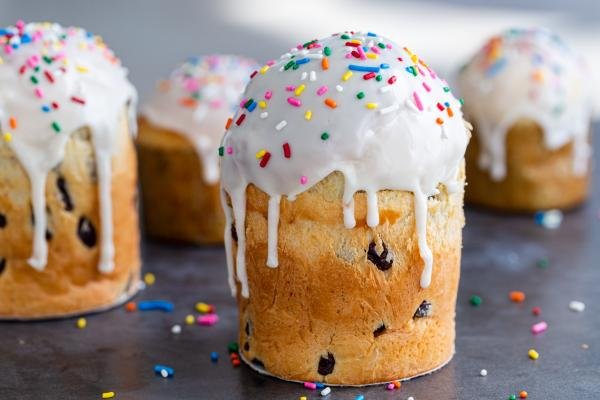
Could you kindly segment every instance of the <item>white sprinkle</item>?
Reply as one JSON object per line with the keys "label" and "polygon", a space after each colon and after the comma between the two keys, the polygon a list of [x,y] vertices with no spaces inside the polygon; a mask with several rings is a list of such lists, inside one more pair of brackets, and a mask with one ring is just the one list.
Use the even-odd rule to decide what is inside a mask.
{"label": "white sprinkle", "polygon": [[262,112],[260,115],[260,118],[263,119],[267,118],[268,116],[268,112],[264,111],[266,112]]}
{"label": "white sprinkle", "polygon": [[583,302],[577,301],[574,300],[569,303],[569,306],[570,310],[577,312],[583,312],[585,309],[585,305]]}
{"label": "white sprinkle", "polygon": [[344,88],[340,85],[336,85],[336,89],[338,92],[342,92]]}
{"label": "white sprinkle", "polygon": [[323,54],[317,53],[306,54],[306,58],[317,59],[322,59],[324,57]]}
{"label": "white sprinkle", "polygon": [[387,92],[391,90],[391,86],[389,85],[384,86],[380,87],[379,91],[382,93],[383,93]]}
{"label": "white sprinkle", "polygon": [[561,225],[563,218],[563,212],[557,209],[553,209],[545,212],[540,212],[536,213],[536,221],[546,229],[557,229]]}
{"label": "white sprinkle", "polygon": [[406,399],[408,400],[415,400],[414,397],[411,396]]}
{"label": "white sprinkle", "polygon": [[180,325],[177,324],[172,326],[171,331],[173,334],[177,335],[181,333],[182,329]]}
{"label": "white sprinkle", "polygon": [[480,376],[484,377],[487,376],[488,372],[486,369],[482,369],[480,372]]}
{"label": "white sprinkle", "polygon": [[308,49],[304,49],[300,51],[299,54],[301,55],[305,55],[309,53],[309,50]]}
{"label": "white sprinkle", "polygon": [[329,395],[331,392],[331,388],[329,387],[324,388],[320,393],[322,397],[323,395],[323,397]]}
{"label": "white sprinkle", "polygon": [[165,369],[161,369],[160,373],[163,378],[167,378],[169,375],[167,370]]}
{"label": "white sprinkle", "polygon": [[401,107],[400,106],[398,103],[393,104],[393,105],[380,109],[379,112],[382,115],[384,115],[397,110]]}
{"label": "white sprinkle", "polygon": [[307,76],[308,76],[307,72],[302,72],[301,76],[301,80],[306,80]]}
{"label": "white sprinkle", "polygon": [[420,112],[418,108],[416,106],[412,100],[408,99],[407,99],[405,103],[406,106],[412,111],[418,113]]}
{"label": "white sprinkle", "polygon": [[281,72],[285,70],[284,66],[283,66],[279,68],[279,72]]}
{"label": "white sprinkle", "polygon": [[316,81],[317,77],[316,76],[316,72],[314,71],[310,71],[310,81]]}
{"label": "white sprinkle", "polygon": [[278,131],[282,130],[287,124],[287,122],[286,120],[282,120],[276,125],[275,129]]}
{"label": "white sprinkle", "polygon": [[294,53],[298,52],[298,48],[294,47],[290,49],[290,53]]}

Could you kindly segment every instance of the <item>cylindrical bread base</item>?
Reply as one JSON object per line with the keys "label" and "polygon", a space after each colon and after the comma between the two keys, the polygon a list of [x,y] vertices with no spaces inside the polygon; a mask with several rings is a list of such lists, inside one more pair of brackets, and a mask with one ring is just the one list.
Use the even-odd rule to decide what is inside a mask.
{"label": "cylindrical bread base", "polygon": [[138,217],[137,206],[137,170],[135,149],[124,112],[122,117],[116,150],[112,160],[111,190],[114,229],[115,269],[110,273],[102,273],[98,269],[101,232],[98,191],[94,150],[90,131],[86,127],[72,133],[66,147],[63,161],[48,174],[46,184],[48,260],[44,270],[40,272],[31,267],[27,261],[32,252],[33,223],[29,177],[6,142],[0,142],[0,210],[4,223],[0,230],[0,319],[32,319],[68,316],[105,309],[117,304],[134,294],[139,286],[140,266]]}
{"label": "cylindrical bread base", "polygon": [[496,181],[491,178],[488,172],[479,168],[478,160],[481,146],[477,134],[477,126],[474,127],[473,136],[467,149],[466,160],[468,182],[465,197],[467,203],[510,212],[532,212],[554,208],[569,209],[581,204],[588,196],[590,174],[576,175],[573,170],[573,142],[554,150],[548,149],[544,144],[542,128],[534,121],[523,119],[513,125],[507,133],[506,142],[506,175],[502,180]]}
{"label": "cylindrical bread base", "polygon": [[219,184],[205,184],[202,165],[197,152],[187,138],[180,134],[156,126],[141,117],[139,124],[138,150],[139,156],[140,179],[142,187],[143,210],[145,231],[151,238],[192,243],[202,245],[221,244],[223,240],[224,216],[221,206]]}
{"label": "cylindrical bread base", "polygon": [[[442,185],[440,194],[428,200],[427,240],[434,256],[432,283],[427,289],[420,288],[420,279],[424,264],[419,254],[412,193],[388,190],[377,193],[381,225],[370,229],[366,224],[366,197],[364,193],[355,194],[356,228],[348,229],[343,226],[342,198],[344,182],[341,173],[334,173],[292,201],[282,198],[278,234],[279,267],[266,267],[268,196],[252,185],[247,188],[246,257],[250,297],[244,298],[238,293],[240,351],[244,359],[271,375],[287,380],[324,382],[328,384],[363,385],[413,377],[432,371],[446,364],[454,354],[455,324],[455,306],[460,270],[463,217],[463,191],[449,195]],[[237,233],[232,230],[235,253]]]}

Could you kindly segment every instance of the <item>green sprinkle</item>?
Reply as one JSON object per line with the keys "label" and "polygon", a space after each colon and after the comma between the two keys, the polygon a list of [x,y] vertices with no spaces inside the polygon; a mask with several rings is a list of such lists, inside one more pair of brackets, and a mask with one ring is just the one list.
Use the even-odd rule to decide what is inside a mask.
{"label": "green sprinkle", "polygon": [[462,98],[460,98],[459,101],[461,105],[464,105],[464,99]]}
{"label": "green sprinkle", "polygon": [[291,60],[284,66],[284,70],[288,70],[295,65],[295,61]]}
{"label": "green sprinkle", "polygon": [[40,67],[38,66],[37,65],[34,69],[35,72],[39,72],[40,71]]}
{"label": "green sprinkle", "polygon": [[375,79],[377,80],[375,81],[381,81],[383,79],[381,75],[377,75]]}
{"label": "green sprinkle", "polygon": [[61,128],[59,124],[55,121],[53,122],[52,123],[52,127],[55,132],[58,133],[61,131]]}
{"label": "green sprinkle", "polygon": [[342,34],[340,38],[344,40],[346,40],[350,39],[350,36],[346,34]]}
{"label": "green sprinkle", "polygon": [[297,70],[299,68],[300,64],[293,63],[295,64],[292,66],[293,71],[294,70]]}
{"label": "green sprinkle", "polygon": [[378,42],[378,47],[382,49],[385,49],[386,46],[384,46],[386,45],[380,42],[379,44]]}
{"label": "green sprinkle", "polygon": [[245,103],[243,108],[247,108],[255,101],[251,98],[247,100],[246,103]]}
{"label": "green sprinkle", "polygon": [[446,92],[450,92],[450,88],[449,87],[445,87],[443,88],[444,92],[448,93]]}
{"label": "green sprinkle", "polygon": [[191,94],[191,97],[195,99],[196,100],[200,100],[201,96],[200,92],[195,92]]}
{"label": "green sprinkle", "polygon": [[220,148],[219,146],[218,153],[220,157],[221,155],[221,158],[224,154],[224,148],[222,145]]}
{"label": "green sprinkle", "polygon": [[321,139],[324,141],[328,140],[329,136],[330,135],[326,132],[323,132],[321,136]]}
{"label": "green sprinkle", "polygon": [[481,297],[476,295],[472,295],[470,299],[470,304],[475,307],[479,307],[482,303],[483,301]]}
{"label": "green sprinkle", "polygon": [[324,49],[324,52],[325,56],[330,56],[332,52],[330,48],[326,46]]}
{"label": "green sprinkle", "polygon": [[365,96],[364,92],[360,91],[362,92],[358,92],[356,95],[357,98],[359,99],[363,99]]}
{"label": "green sprinkle", "polygon": [[509,400],[516,400],[516,396],[517,395],[513,394],[509,396],[508,399]]}
{"label": "green sprinkle", "polygon": [[537,266],[542,269],[544,269],[548,267],[549,266],[549,262],[547,258],[546,259],[545,257],[538,260],[537,261]]}
{"label": "green sprinkle", "polygon": [[37,77],[36,77],[32,75],[30,78],[31,82],[34,84],[38,84],[39,81],[38,81]]}
{"label": "green sprinkle", "polygon": [[414,76],[416,77],[417,75],[417,71],[415,67],[413,66],[409,66],[411,67],[408,67],[410,71],[413,75]]}
{"label": "green sprinkle", "polygon": [[48,64],[51,64],[53,61],[54,60],[50,57],[45,55],[42,57],[44,61]]}
{"label": "green sprinkle", "polygon": [[237,342],[230,342],[228,345],[228,349],[229,353],[239,352],[239,347]]}

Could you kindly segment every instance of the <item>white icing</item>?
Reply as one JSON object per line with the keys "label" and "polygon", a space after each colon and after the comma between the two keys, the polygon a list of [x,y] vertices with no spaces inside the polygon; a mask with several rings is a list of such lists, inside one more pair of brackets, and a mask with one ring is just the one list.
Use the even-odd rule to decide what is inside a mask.
{"label": "white icing", "polygon": [[219,164],[218,155],[214,150],[218,146],[225,128],[225,122],[239,104],[240,97],[252,71],[256,69],[256,63],[252,60],[236,56],[222,55],[213,55],[201,57],[192,57],[175,69],[168,80],[160,82],[155,92],[147,104],[142,109],[142,114],[154,125],[174,131],[186,136],[194,146],[202,163],[204,181],[209,184],[216,184],[219,179]]}
{"label": "white icing", "polygon": [[544,29],[512,29],[490,39],[486,44],[461,71],[459,81],[460,92],[466,99],[465,109],[476,123],[481,150],[478,162],[481,169],[489,171],[490,177],[495,180],[502,180],[506,174],[506,135],[515,122],[524,118],[537,122],[544,131],[544,145],[549,149],[556,149],[570,142],[574,143],[573,162],[573,172],[578,175],[586,174],[592,150],[588,142],[589,126],[592,116],[591,86],[589,82],[589,72],[583,60],[563,43],[558,37]]}
{"label": "white icing", "polygon": [[[19,24],[0,30],[1,57],[0,62],[0,124],[5,138],[29,176],[34,219],[33,250],[28,263],[34,268],[42,272],[47,262],[45,185],[47,174],[62,161],[66,144],[72,132],[88,126],[92,134],[97,169],[101,224],[101,236],[99,266],[100,272],[109,273],[114,269],[114,254],[111,194],[111,158],[115,150],[119,122],[124,109],[129,103],[130,117],[135,114],[136,91],[127,79],[127,70],[122,67],[119,61],[100,39],[79,28],[64,28],[57,24]],[[135,125],[130,123],[130,129],[135,130]]]}
{"label": "white icing", "polygon": [[[431,280],[433,257],[427,243],[427,196],[434,194],[440,182],[456,189],[457,170],[464,155],[469,136],[462,119],[459,102],[452,95],[445,82],[411,52],[382,37],[358,32],[351,37],[371,46],[363,48],[345,45],[351,40],[335,35],[313,43],[307,48],[299,47],[284,55],[263,74],[256,75],[250,82],[244,94],[245,100],[265,101],[268,115],[263,118],[258,110],[239,108],[222,142],[222,191],[231,197],[232,211],[224,200],[228,226],[224,232],[229,272],[234,274],[230,225],[234,220],[238,238],[236,268],[242,296],[249,297],[245,260],[245,234],[246,186],[252,183],[270,196],[268,211],[268,255],[265,263],[273,268],[277,265],[277,232],[280,197],[286,195],[289,201],[335,171],[341,172],[345,180],[343,199],[343,222],[348,229],[356,226],[353,195],[359,190],[367,193],[367,223],[371,228],[379,224],[377,192],[384,189],[414,192],[416,225],[419,248],[424,264],[420,286],[427,288]],[[364,75],[368,73],[349,69],[351,65],[377,67],[383,79],[365,79]],[[305,71],[315,71],[315,80],[302,80]],[[332,109],[324,103],[328,98],[338,104]],[[287,121],[284,128],[277,130],[280,121]],[[230,277],[229,281],[235,293],[234,279]],[[290,66],[299,60],[297,70]],[[365,95],[362,99],[356,97],[360,91]]]}

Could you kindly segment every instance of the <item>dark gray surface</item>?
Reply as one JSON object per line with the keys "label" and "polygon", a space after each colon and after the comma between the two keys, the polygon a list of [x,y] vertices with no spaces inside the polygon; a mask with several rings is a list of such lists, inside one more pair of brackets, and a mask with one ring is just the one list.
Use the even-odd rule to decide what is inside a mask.
{"label": "dark gray surface", "polygon": [[[462,274],[457,310],[457,354],[451,363],[437,373],[405,383],[399,392],[387,392],[381,385],[369,388],[333,388],[331,399],[352,399],[361,392],[368,399],[404,399],[413,395],[417,400],[440,399],[505,399],[512,393],[527,389],[530,399],[600,399],[600,267],[600,196],[597,189],[600,179],[596,174],[593,198],[583,207],[566,214],[562,227],[552,232],[536,225],[531,216],[503,216],[467,209],[467,225],[465,229]],[[176,306],[174,313],[150,312],[128,313],[122,308],[88,317],[88,327],[82,331],[75,327],[75,319],[26,323],[0,323],[0,399],[95,399],[104,391],[115,390],[119,399],[296,399],[301,395],[319,399],[318,394],[295,384],[261,376],[244,366],[234,369],[227,358],[227,343],[236,339],[236,309],[227,287],[223,252],[221,248],[196,248],[146,243],[144,251],[145,270],[156,273],[158,281],[135,299],[164,299],[173,301]],[[214,327],[186,326],[178,337],[170,333],[171,325],[182,322],[198,300],[216,304],[221,321]],[[175,379],[163,379],[154,375],[153,367],[157,362],[175,367]],[[543,319],[550,325],[547,332],[534,337],[529,331],[531,324]],[[522,290],[528,295],[524,304],[513,304],[507,299],[510,290]],[[588,308],[581,314],[568,310],[568,302],[575,299],[585,302]],[[483,305],[477,309],[468,304],[472,294],[483,296]],[[534,362],[526,354],[531,346],[538,350],[541,358]],[[216,365],[210,362],[211,351],[218,351],[222,357]],[[549,261],[549,267],[543,270],[535,264],[545,256]],[[535,318],[530,311],[533,306],[541,307],[543,316]],[[483,367],[490,373],[484,379],[478,375]],[[590,346],[586,351],[580,347],[584,343]]]}

